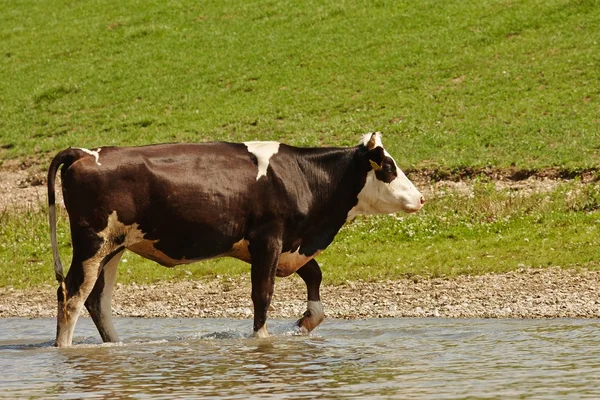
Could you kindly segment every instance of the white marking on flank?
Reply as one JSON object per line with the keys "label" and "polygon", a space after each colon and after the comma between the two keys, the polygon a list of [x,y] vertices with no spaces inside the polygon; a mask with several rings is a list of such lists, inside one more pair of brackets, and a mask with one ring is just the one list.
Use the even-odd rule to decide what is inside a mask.
{"label": "white marking on flank", "polygon": [[[107,226],[104,230],[98,233],[98,236],[104,239],[104,243],[109,245],[115,248],[121,245],[127,247],[131,246],[144,240],[144,233],[139,228],[139,224],[135,223],[130,225],[126,225],[119,221],[117,212],[115,209],[108,217]],[[122,243],[113,243],[114,239],[122,236]]]}
{"label": "white marking on flank", "polygon": [[258,165],[257,182],[262,176],[266,176],[270,158],[277,153],[279,149],[280,143],[272,141],[254,141],[250,142],[244,142],[244,143],[248,149],[248,151],[255,155],[258,161]]}
{"label": "white marking on flank", "polygon": [[[102,239],[102,244],[95,254],[82,263],[83,273],[83,280],[77,292],[72,294],[64,310],[59,306],[58,312],[60,317],[58,327],[56,343],[59,347],[71,345],[75,325],[85,301],[95,285],[100,270],[100,266],[103,259],[120,246],[128,247],[143,240],[144,234],[139,228],[139,224],[126,225],[118,220],[117,210],[115,210],[107,217],[107,225],[105,229],[97,233],[98,237]],[[107,286],[105,286],[106,294],[110,296],[110,291],[106,288],[114,278],[109,271],[105,282]],[[107,333],[116,339],[117,337],[115,332],[108,329]],[[102,309],[106,308],[108,313],[108,299],[106,299],[107,303],[103,304]],[[121,253],[119,253],[119,257],[114,256],[115,268]],[[111,322],[108,318],[106,326],[110,326]],[[107,271],[111,269],[113,265],[109,265]],[[107,317],[102,315],[101,318]]]}
{"label": "white marking on flank", "polygon": [[95,159],[96,164],[100,166],[101,164],[99,161],[100,151],[103,149],[99,148],[95,151],[83,148],[76,148],[88,154],[93,156]]}

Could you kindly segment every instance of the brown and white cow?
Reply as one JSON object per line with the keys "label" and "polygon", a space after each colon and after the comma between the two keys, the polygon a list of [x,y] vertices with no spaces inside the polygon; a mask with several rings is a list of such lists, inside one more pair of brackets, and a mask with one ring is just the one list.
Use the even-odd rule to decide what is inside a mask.
{"label": "brown and white cow", "polygon": [[[71,346],[75,324],[84,304],[105,342],[119,341],[111,317],[111,300],[118,262],[126,249],[168,267],[220,256],[235,257],[251,264],[251,296],[254,306],[254,332],[257,337],[268,336],[266,325],[267,312],[273,293],[275,276],[284,277],[296,272],[306,283],[308,295],[307,310],[297,324],[304,332],[309,332],[322,322],[324,314],[320,299],[321,270],[314,258],[331,243],[344,223],[359,214],[374,214],[418,211],[424,203],[422,196],[383,148],[380,133],[365,134],[358,146],[349,148],[298,148],[274,142],[179,144],[165,144],[136,147],[103,147],[93,150],[70,148],[60,152],[52,161],[48,173],[48,191],[51,237],[56,277],[59,283],[56,346]],[[72,263],[66,277],[58,254],[56,232],[55,189],[56,173],[61,165],[62,190],[70,223],[73,251]]]}

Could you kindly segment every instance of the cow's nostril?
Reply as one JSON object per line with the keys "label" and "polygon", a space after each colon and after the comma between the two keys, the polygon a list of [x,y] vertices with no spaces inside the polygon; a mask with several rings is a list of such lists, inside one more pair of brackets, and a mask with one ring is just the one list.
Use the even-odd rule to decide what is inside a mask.
{"label": "cow's nostril", "polygon": [[420,203],[422,206],[425,202],[425,200],[423,196],[422,195],[420,199]]}

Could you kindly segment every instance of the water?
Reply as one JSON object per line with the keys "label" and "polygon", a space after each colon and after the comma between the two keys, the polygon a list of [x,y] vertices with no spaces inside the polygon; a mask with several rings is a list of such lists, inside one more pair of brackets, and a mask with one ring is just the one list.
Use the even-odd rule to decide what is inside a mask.
{"label": "water", "polygon": [[360,398],[443,399],[470,398],[492,399],[523,398],[531,399],[600,398],[600,323],[596,320],[515,320],[375,319],[354,321],[328,320],[310,337],[292,336],[292,321],[270,321],[269,328],[274,337],[264,340],[249,338],[251,321],[216,319],[116,319],[116,327],[125,343],[103,345],[90,319],[81,318],[76,329],[75,347],[67,349],[52,348],[55,321],[48,319],[0,319],[0,398],[135,398],[140,399],[205,398],[287,398],[300,399],[354,397]]}

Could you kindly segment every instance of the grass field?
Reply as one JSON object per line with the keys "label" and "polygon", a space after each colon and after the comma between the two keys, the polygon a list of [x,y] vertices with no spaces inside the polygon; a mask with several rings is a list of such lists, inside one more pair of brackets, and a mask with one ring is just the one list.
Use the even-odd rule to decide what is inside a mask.
{"label": "grass field", "polygon": [[89,1],[83,2],[26,0],[0,3],[0,125],[1,159],[30,156],[43,160],[63,147],[179,141],[276,139],[299,145],[347,145],[356,143],[359,133],[378,129],[387,134],[388,148],[408,167],[518,166],[535,168],[555,165],[575,168],[599,165],[600,55],[600,4],[597,0],[451,1],[311,1],[301,2],[279,1]]}
{"label": "grass field", "polygon": [[[405,169],[453,169],[487,167],[547,168],[556,166],[574,170],[600,166],[600,0],[537,0],[427,1],[202,1],[22,1],[0,2],[0,163],[25,159],[41,169],[55,152],[68,146],[124,145],[174,141],[274,139],[297,145],[354,145],[364,131],[383,130],[385,145]],[[331,248],[319,258],[331,283],[351,279],[379,279],[403,275],[449,275],[513,269],[519,266],[600,266],[598,193],[595,185],[579,192],[567,185],[551,193],[524,199],[491,189],[484,181],[473,198],[456,198],[454,194],[432,200],[421,213],[400,220],[390,217],[360,219],[345,229]],[[45,214],[41,212],[17,213],[0,209],[0,286],[33,286],[53,279]],[[248,267],[227,258],[169,271],[130,255],[121,270],[120,281],[150,281],[245,272]],[[66,224],[62,221],[61,245],[66,260],[70,257]]]}

